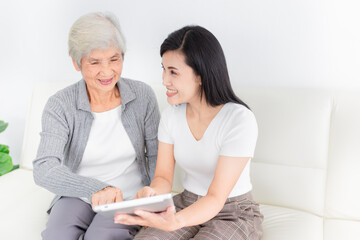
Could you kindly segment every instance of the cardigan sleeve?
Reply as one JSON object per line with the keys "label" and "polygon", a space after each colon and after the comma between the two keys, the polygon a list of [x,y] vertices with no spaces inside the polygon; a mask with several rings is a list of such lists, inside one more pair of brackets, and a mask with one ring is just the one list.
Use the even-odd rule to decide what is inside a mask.
{"label": "cardigan sleeve", "polygon": [[144,124],[145,134],[144,138],[145,142],[146,153],[146,157],[148,161],[150,179],[152,180],[154,176],[156,164],[158,147],[158,140],[157,136],[158,132],[158,128],[160,119],[160,115],[157,100],[154,91],[148,85],[147,92],[148,97],[147,102],[148,102]]}
{"label": "cardigan sleeve", "polygon": [[[43,111],[42,120],[42,127],[41,138],[36,158],[33,162],[34,169],[33,173],[35,183],[60,196],[79,197],[87,198],[90,202],[93,194],[109,185],[105,183],[94,179],[81,176],[71,171],[70,168],[63,164],[64,160],[66,145],[69,144],[76,144],[76,139],[71,139],[70,136],[71,127],[69,124],[71,118],[69,115],[69,107],[59,98],[53,95],[48,101]],[[83,139],[78,139],[77,141],[81,141]]]}

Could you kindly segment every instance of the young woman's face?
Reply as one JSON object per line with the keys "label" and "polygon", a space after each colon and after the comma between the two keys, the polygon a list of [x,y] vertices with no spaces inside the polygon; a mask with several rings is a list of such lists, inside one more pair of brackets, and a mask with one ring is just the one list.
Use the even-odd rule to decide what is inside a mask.
{"label": "young woman's face", "polygon": [[167,51],[163,54],[162,58],[163,74],[163,84],[167,89],[166,96],[167,94],[167,100],[170,105],[174,105],[184,103],[191,103],[196,101],[200,101],[201,78],[195,74],[192,68],[185,63],[185,57],[183,53],[179,51],[175,50],[173,51]]}
{"label": "young woman's face", "polygon": [[109,47],[108,49],[102,50],[93,50],[88,56],[84,56],[81,60],[81,69],[79,69],[75,62],[73,61],[76,69],[81,71],[88,88],[92,90],[99,91],[109,91],[113,89],[118,81],[121,75],[123,65],[123,61],[121,52],[115,47]]}

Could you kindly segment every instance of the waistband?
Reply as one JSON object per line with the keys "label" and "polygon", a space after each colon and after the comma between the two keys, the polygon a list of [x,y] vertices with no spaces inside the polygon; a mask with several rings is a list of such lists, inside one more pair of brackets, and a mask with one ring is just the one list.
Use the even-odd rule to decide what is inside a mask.
{"label": "waistband", "polygon": [[[253,198],[250,190],[249,192],[248,192],[244,194],[232,197],[227,199],[225,203],[227,203],[244,200],[244,199],[253,200]],[[203,197],[203,196],[195,194],[189,191],[185,190],[181,193],[182,197],[183,197],[196,201]]]}

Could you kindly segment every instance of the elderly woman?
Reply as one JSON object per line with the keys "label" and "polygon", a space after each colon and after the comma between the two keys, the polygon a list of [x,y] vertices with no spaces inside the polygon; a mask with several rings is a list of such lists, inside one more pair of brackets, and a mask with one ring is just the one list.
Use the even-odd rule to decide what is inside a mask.
{"label": "elderly woman", "polygon": [[36,159],[34,161],[34,178],[36,183],[57,195],[50,206],[50,216],[46,228],[42,234],[43,239],[64,239],[68,240],[83,239],[132,239],[140,227],[114,224],[113,219],[108,219],[92,211],[92,206],[130,199],[143,187],[149,184],[154,174],[157,154],[157,132],[159,120],[159,112],[155,96],[151,88],[142,82],[121,78],[125,48],[125,42],[117,18],[111,13],[90,13],[79,18],[71,28],[69,36],[69,52],[76,70],[81,72],[84,79],[58,92],[49,99],[43,111],[41,139]]}

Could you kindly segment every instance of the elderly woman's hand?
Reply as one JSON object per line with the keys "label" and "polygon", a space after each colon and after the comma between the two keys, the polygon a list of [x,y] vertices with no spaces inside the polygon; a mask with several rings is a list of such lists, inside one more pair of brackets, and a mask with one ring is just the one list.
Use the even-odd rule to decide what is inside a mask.
{"label": "elderly woman's hand", "polygon": [[123,199],[122,195],[122,191],[118,188],[112,187],[107,187],[93,194],[91,200],[92,206],[95,206],[105,204],[122,201]]}

